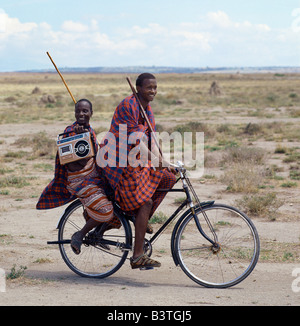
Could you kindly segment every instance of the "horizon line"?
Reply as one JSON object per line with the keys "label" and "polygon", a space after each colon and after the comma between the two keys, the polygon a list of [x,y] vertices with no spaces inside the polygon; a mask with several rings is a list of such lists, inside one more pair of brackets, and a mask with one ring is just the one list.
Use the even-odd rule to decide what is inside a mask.
{"label": "horizon line", "polygon": [[[189,67],[181,66],[183,67],[171,66],[149,66],[145,65],[129,66],[105,66],[83,67],[61,67],[60,70],[65,72],[69,72],[104,73],[137,73],[144,72],[146,68],[146,70],[150,72],[161,73],[194,73],[217,72],[235,71],[236,72],[251,72],[249,71],[258,72],[263,72],[280,70],[282,72],[294,72],[290,70],[294,70],[296,72],[300,72],[300,66],[288,66],[282,65],[274,66],[219,66],[193,67]],[[27,69],[4,71],[0,71],[0,73],[50,73],[57,72],[52,68],[30,68],[32,69]]]}

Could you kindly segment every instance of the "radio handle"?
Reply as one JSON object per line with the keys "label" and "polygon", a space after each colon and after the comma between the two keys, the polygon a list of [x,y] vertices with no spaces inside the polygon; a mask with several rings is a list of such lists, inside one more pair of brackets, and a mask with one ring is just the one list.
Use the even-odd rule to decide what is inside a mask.
{"label": "radio handle", "polygon": [[70,135],[69,134],[74,132],[72,130],[72,132],[68,132],[62,133],[57,136],[57,140],[60,140],[61,136],[63,138],[66,138],[62,136]]}
{"label": "radio handle", "polygon": [[74,131],[69,131],[71,132],[65,132],[58,135],[58,137],[65,136],[65,135],[69,135],[70,133],[74,133]]}
{"label": "radio handle", "polygon": [[[58,135],[58,139],[63,136],[64,136],[68,135],[72,133],[76,135],[78,135],[73,131],[68,131],[70,132],[65,132]],[[82,133],[89,133],[89,131],[85,131]]]}

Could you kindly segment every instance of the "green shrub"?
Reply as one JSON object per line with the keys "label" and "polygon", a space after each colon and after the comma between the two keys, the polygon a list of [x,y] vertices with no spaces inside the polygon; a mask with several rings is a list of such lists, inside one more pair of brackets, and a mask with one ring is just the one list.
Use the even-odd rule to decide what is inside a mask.
{"label": "green shrub", "polygon": [[256,216],[261,217],[267,217],[271,219],[271,220],[275,220],[275,214],[279,207],[283,204],[277,197],[276,193],[272,192],[272,193],[261,194],[257,194],[250,196],[245,196],[241,199],[236,201],[237,206],[243,211],[247,214]]}
{"label": "green shrub", "polygon": [[14,265],[11,269],[10,273],[7,274],[6,278],[9,279],[14,279],[24,276],[25,272],[25,270],[28,268],[25,266],[20,266],[20,267],[17,271],[16,269],[16,265]]}

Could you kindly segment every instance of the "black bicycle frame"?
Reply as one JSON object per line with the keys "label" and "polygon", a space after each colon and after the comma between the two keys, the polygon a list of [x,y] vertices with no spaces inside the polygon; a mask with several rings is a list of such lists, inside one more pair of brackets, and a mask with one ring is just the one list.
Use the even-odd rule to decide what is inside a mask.
{"label": "black bicycle frame", "polygon": [[[184,192],[187,198],[183,202],[176,210],[159,229],[153,236],[149,241],[151,245],[152,245],[166,228],[186,206],[190,206],[189,209],[192,214],[198,229],[202,236],[207,240],[213,245],[216,245],[215,241],[211,240],[204,232],[202,228],[198,217],[195,211],[195,208],[198,209],[197,205],[196,207],[191,206],[192,201],[190,193],[187,185],[184,185],[183,188],[177,189],[157,189],[157,192]],[[114,209],[117,214],[122,214],[126,219],[131,221],[135,224],[135,220],[134,216],[129,216],[121,210],[121,209],[115,202]],[[62,241],[48,241],[47,244],[69,244],[72,240],[64,240]],[[203,206],[204,207],[210,206],[215,202],[211,201],[209,202],[201,203],[201,207],[198,208],[202,211]],[[107,240],[103,239],[103,243],[110,245],[115,245],[115,243]],[[60,222],[57,228],[60,228],[61,220]],[[185,213],[182,217],[188,216]],[[129,247],[125,249],[130,249]]]}
{"label": "black bicycle frame", "polygon": [[[185,193],[187,197],[185,200],[176,210],[171,216],[160,228],[149,241],[152,245],[155,241],[170,223],[178,214],[181,210],[182,211],[185,206],[189,205],[193,202],[192,201],[189,190],[187,185],[186,185],[181,189],[157,189],[158,192],[185,192]],[[190,206],[190,211],[192,214],[194,218],[197,227],[202,236],[207,240],[213,245],[216,245],[215,241],[211,239],[204,233],[197,215],[195,211],[195,207]],[[211,205],[215,202],[211,202],[202,204],[204,205],[198,208],[202,211],[203,206]]]}
{"label": "black bicycle frame", "polygon": [[[149,241],[151,244],[155,242],[155,241],[169,224],[188,203],[188,199],[185,199],[185,200],[176,210],[168,219],[160,228]],[[184,190],[182,189],[157,189],[158,192],[184,192]]]}

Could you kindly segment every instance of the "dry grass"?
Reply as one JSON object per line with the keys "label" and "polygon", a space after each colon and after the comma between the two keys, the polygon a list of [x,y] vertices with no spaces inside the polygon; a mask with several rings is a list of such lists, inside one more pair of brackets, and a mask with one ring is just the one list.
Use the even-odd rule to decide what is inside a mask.
{"label": "dry grass", "polygon": [[264,183],[264,179],[266,174],[265,169],[262,165],[265,161],[265,153],[262,148],[246,147],[231,147],[227,148],[223,155],[223,161],[220,161],[226,166],[225,172],[221,179],[222,182],[228,185],[227,187],[227,191],[234,192],[255,193],[259,191],[259,187]]}
{"label": "dry grass", "polygon": [[267,262],[271,263],[276,262],[291,263],[295,263],[299,262],[300,256],[300,246],[299,244],[291,243],[284,243],[273,241],[263,241],[261,244],[260,262]]}
{"label": "dry grass", "polygon": [[[153,108],[160,108],[156,115],[158,117],[174,116],[174,113],[177,117],[196,116],[202,119],[220,117],[223,113],[217,107],[225,108],[227,117],[238,114],[247,117],[299,117],[299,98],[300,76],[295,74],[279,77],[272,74],[232,75],[223,74],[217,75],[204,74],[186,75],[166,75],[157,75],[159,86],[159,92]],[[44,121],[71,120],[73,103],[63,84],[57,74],[11,74],[0,74],[0,84],[3,95],[0,99],[0,123],[14,123],[38,121]],[[65,78],[73,94],[76,99],[87,98],[93,102],[94,106],[95,118],[106,119],[111,117],[116,106],[130,91],[124,75],[76,74],[65,74]],[[211,83],[217,79],[222,91],[223,96],[210,96],[209,91]],[[54,103],[47,103],[44,99],[49,95],[54,98]],[[38,87],[39,92],[33,91]],[[134,80],[136,76],[129,76]],[[275,109],[270,111],[269,107]]]}
{"label": "dry grass", "polygon": [[226,171],[221,179],[221,181],[227,185],[227,191],[231,192],[254,193],[259,192],[259,187],[263,184],[265,175],[263,167],[258,167],[252,163],[241,162],[237,163],[232,163],[230,169],[226,170]]}
{"label": "dry grass", "polygon": [[257,194],[253,195],[249,196],[250,195],[246,195],[241,199],[236,201],[237,206],[243,211],[250,216],[262,217],[266,217],[272,220],[276,220],[276,213],[279,207],[281,207],[283,203],[280,199],[279,201],[275,192],[269,192],[271,193]]}
{"label": "dry grass", "polygon": [[[49,138],[45,132],[41,132],[39,133],[32,135],[34,136],[22,137],[15,141],[13,145],[19,148],[27,147],[31,147],[32,151],[29,158],[34,159],[40,157],[45,157],[52,158],[55,156],[57,148],[54,140]],[[19,150],[16,154],[20,153]]]}
{"label": "dry grass", "polygon": [[29,183],[25,177],[22,177],[13,175],[9,175],[9,176],[2,177],[0,180],[0,188],[5,188],[9,187],[22,188],[29,185]]}
{"label": "dry grass", "polygon": [[243,164],[246,163],[255,165],[262,164],[265,162],[266,154],[264,150],[265,149],[253,147],[245,147],[247,146],[240,147],[234,146],[236,147],[231,147],[226,150],[224,154],[223,159],[225,164],[239,163]]}
{"label": "dry grass", "polygon": [[[157,75],[159,92],[153,106],[159,131],[205,132],[205,167],[218,173],[218,177],[214,177],[213,172],[209,172],[213,177],[205,182],[215,183],[218,188],[220,180],[233,195],[244,196],[244,208],[254,215],[263,216],[262,207],[275,207],[268,190],[275,194],[299,189],[300,153],[300,136],[298,119],[300,115],[300,75],[247,74],[207,74],[179,75]],[[42,124],[53,125],[60,121],[66,125],[74,121],[74,104],[57,74],[22,74],[6,73],[0,75],[1,94],[0,99],[0,124]],[[45,132],[22,136],[0,155],[1,195],[11,194],[20,184],[26,191],[40,182],[43,186],[53,170],[53,160],[56,150],[54,139]],[[131,93],[124,75],[74,74],[64,74],[65,78],[76,99],[87,98],[92,101],[94,110],[93,122],[109,125],[114,109],[124,97]],[[210,96],[209,91],[213,81],[217,81],[221,89],[221,96]],[[268,151],[264,146],[256,145],[260,143],[275,144],[273,151]],[[6,149],[6,134],[0,137],[0,146]],[[25,175],[31,175],[38,172],[37,179],[24,179]],[[99,126],[95,132],[106,131],[106,127]],[[132,75],[130,79],[135,80],[136,75]],[[270,215],[278,215],[277,211]]]}

